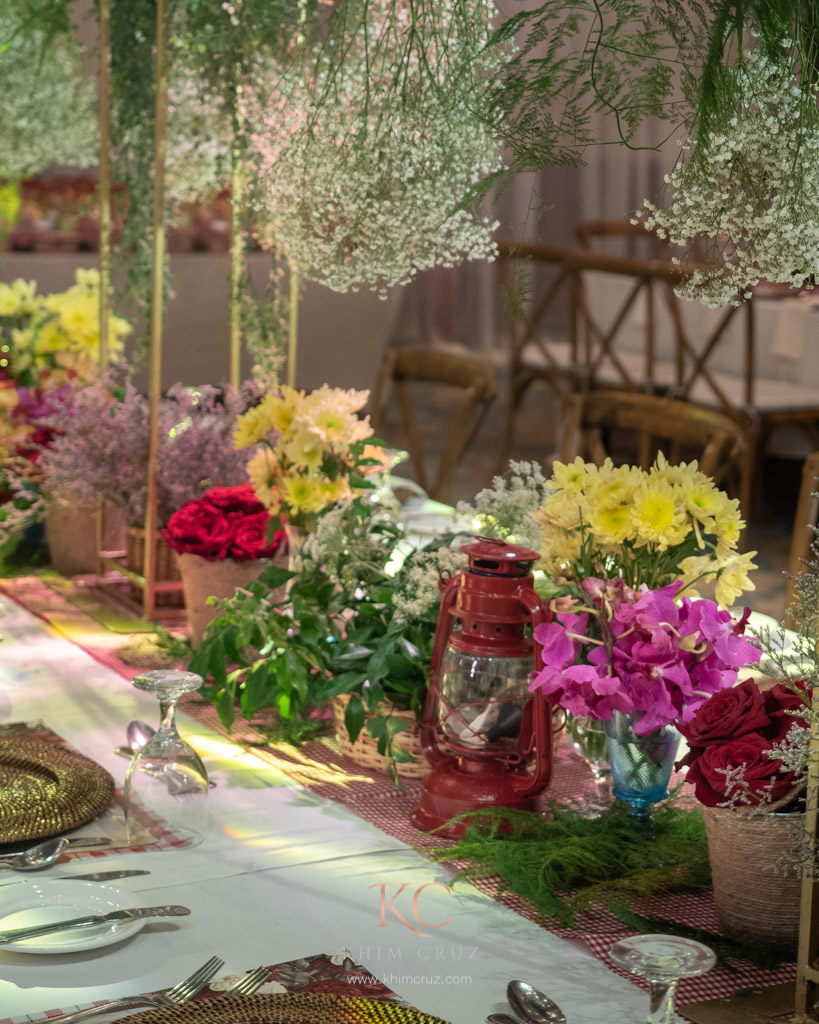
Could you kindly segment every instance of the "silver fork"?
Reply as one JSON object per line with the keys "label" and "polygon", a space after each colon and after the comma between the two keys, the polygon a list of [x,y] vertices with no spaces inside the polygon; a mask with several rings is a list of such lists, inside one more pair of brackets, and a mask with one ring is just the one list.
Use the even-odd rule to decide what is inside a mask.
{"label": "silver fork", "polygon": [[247,973],[222,994],[219,998],[229,998],[236,995],[250,995],[254,993],[265,983],[270,979],[270,969],[266,967],[261,966]]}
{"label": "silver fork", "polygon": [[108,1013],[116,1009],[140,1007],[159,1007],[177,1005],[188,1001],[202,989],[224,965],[224,961],[217,957],[213,957],[196,971],[173,987],[158,991],[152,996],[143,996],[139,995],[111,1000],[103,1004],[57,1017],[48,1019],[48,1024],[78,1024],[99,1015]]}

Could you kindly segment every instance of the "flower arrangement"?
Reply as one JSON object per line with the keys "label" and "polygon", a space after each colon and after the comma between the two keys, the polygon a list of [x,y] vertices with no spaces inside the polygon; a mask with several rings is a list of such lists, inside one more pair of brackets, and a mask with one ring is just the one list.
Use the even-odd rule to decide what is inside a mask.
{"label": "flower arrangement", "polygon": [[[18,279],[10,284],[0,283],[0,349],[3,355],[0,365],[5,388],[37,388],[46,393],[66,383],[87,383],[105,370],[99,366],[99,271],[79,268],[75,274],[75,283],[64,292],[44,296],[37,293],[37,282]],[[112,313],[109,320],[109,350],[112,363],[121,353],[124,339],[131,330],[130,323]],[[13,407],[15,403],[7,396],[3,403],[5,408]]]}
{"label": "flower arrangement", "polygon": [[[409,724],[394,711],[411,710],[420,715],[424,700],[440,601],[437,581],[442,570],[457,571],[465,561],[452,536],[441,537],[423,549],[408,553],[399,516],[368,494],[342,500],[318,519],[315,530],[303,543],[297,577],[273,566],[222,606],[223,616],[214,622],[190,664],[190,669],[214,680],[207,690],[227,727],[232,724],[237,704],[248,721],[263,708],[276,708],[280,714],[279,731],[297,743],[325,725],[314,713],[339,694],[349,695],[343,721],[352,743],[363,729],[378,742],[378,749],[395,778],[395,764],[413,759],[394,740]],[[234,671],[225,670],[225,650],[239,656]],[[276,599],[275,590],[289,577],[291,581],[286,599]]]}
{"label": "flower arrangement", "polygon": [[204,495],[185,504],[171,515],[162,533],[169,546],[178,553],[190,553],[209,561],[225,559],[248,560],[271,557],[284,543],[284,532],[277,528],[270,537],[271,516],[268,511],[258,500],[250,482],[230,487],[218,486],[207,490]]}
{"label": "flower arrangement", "polygon": [[493,256],[495,222],[462,204],[469,189],[502,167],[501,151],[493,129],[476,115],[488,87],[508,59],[508,47],[487,48],[494,3],[417,6],[394,0],[373,0],[365,6],[347,5],[341,17],[324,17],[322,31],[272,78],[259,76],[243,90],[244,114],[258,176],[254,193],[256,212],[264,231],[282,247],[290,264],[301,274],[339,291],[366,285],[385,294],[388,286],[405,283],[424,268]]}
{"label": "flower arrangement", "polygon": [[545,571],[576,582],[588,577],[621,577],[628,586],[657,588],[679,579],[686,587],[689,595],[695,595],[694,585],[702,579],[715,578],[715,595],[719,604],[729,608],[739,594],[755,587],[748,574],[753,567],[754,552],[738,554],[737,545],[743,524],[736,499],[729,499],[708,476],[698,471],[697,463],[670,465],[661,452],[649,472],[633,466],[615,467],[609,458],[599,467],[577,458],[570,465],[555,461],[542,506],[532,514],[542,531],[540,547]]}
{"label": "flower arrangement", "polygon": [[26,4],[8,3],[0,12],[0,36],[3,40],[1,81],[4,115],[0,124],[0,181],[13,182],[58,165],[93,166],[98,160],[98,141],[94,91],[82,64],[83,55],[71,32],[69,19],[34,17]]}
{"label": "flower arrangement", "polygon": [[384,465],[377,457],[380,450],[376,443],[364,444],[372,435],[368,417],[361,419],[356,415],[369,398],[369,391],[342,390],[325,385],[307,394],[284,385],[279,394],[268,394],[255,406],[238,418],[233,441],[238,450],[262,444],[246,467],[258,498],[274,514],[281,511],[289,523],[308,531],[314,528],[319,514],[366,484],[362,476]]}
{"label": "flower arrangement", "polygon": [[707,807],[747,805],[763,808],[785,796],[802,780],[783,746],[784,740],[791,749],[806,748],[808,737],[807,723],[804,717],[810,699],[796,684],[777,683],[764,689],[752,678],[734,687],[715,694],[701,705],[694,716],[679,728],[689,745],[689,751],[677,766],[688,766],[687,781],[693,785],[697,799]]}
{"label": "flower arrangement", "polygon": [[819,174],[819,133],[814,102],[812,112],[806,120],[805,99],[797,82],[798,66],[791,62],[792,39],[782,38],[777,55],[761,43],[726,71],[733,109],[731,118],[708,136],[708,158],[692,159],[693,140],[682,141],[684,157],[665,179],[673,197],[666,208],[646,200],[643,216],[646,227],[687,250],[708,241],[708,266],[696,269],[679,290],[681,295],[717,307],[751,297],[751,289],[762,279],[811,289],[819,268],[816,179]]}
{"label": "flower arrangement", "polygon": [[[117,385],[110,378],[72,392],[48,422],[58,432],[42,460],[45,489],[71,501],[95,501],[102,498],[123,510],[127,525],[140,526],[144,523],[150,424],[148,402],[131,384]],[[238,415],[258,396],[254,385],[246,385],[241,389],[204,387],[192,388],[175,385],[161,401],[159,414],[158,501],[159,524],[165,526],[172,513],[216,484],[230,486],[244,482],[246,455],[235,452],[231,436]]]}
{"label": "flower arrangement", "polygon": [[582,581],[580,611],[568,610],[574,603],[564,599],[555,621],[535,627],[535,640],[541,645],[544,668],[534,677],[529,690],[540,689],[553,702],[576,716],[610,719],[614,711],[636,716],[635,734],[646,735],[669,724],[690,721],[709,695],[734,685],[739,667],[760,661],[761,650],[743,637],[747,613],[739,623],[712,601],[678,596],[684,585],[679,581],[656,590],[629,588],[622,579],[605,580],[588,577]]}

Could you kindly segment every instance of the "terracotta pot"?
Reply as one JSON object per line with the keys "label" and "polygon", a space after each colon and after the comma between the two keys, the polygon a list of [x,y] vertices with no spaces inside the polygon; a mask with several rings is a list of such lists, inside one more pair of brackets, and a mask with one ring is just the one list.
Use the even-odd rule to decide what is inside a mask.
{"label": "terracotta pot", "polygon": [[[52,498],[48,504],[45,525],[52,567],[62,575],[67,577],[96,573],[97,543],[97,507],[95,503],[71,503]],[[118,510],[107,506],[105,514],[105,534],[103,542],[105,550],[120,550],[124,545],[124,522]]]}
{"label": "terracotta pot", "polygon": [[[249,559],[245,560],[223,559],[210,561],[190,553],[176,555],[181,575],[192,644],[198,646],[209,623],[221,614],[217,606],[208,603],[208,598],[228,599],[233,596],[237,588],[244,587],[254,581],[270,563],[286,565],[287,555],[272,559]],[[274,599],[280,599],[283,595],[274,595]]]}
{"label": "terracotta pot", "polygon": [[803,860],[805,851],[805,814],[765,813],[749,816],[747,812],[706,806],[704,810],[717,918],[724,934],[750,946],[771,947],[781,950],[795,950],[798,943]]}

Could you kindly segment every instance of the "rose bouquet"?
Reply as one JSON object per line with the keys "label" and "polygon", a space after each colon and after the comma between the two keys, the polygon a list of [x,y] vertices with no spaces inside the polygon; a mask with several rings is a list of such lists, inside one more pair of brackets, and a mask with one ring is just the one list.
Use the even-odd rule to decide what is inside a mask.
{"label": "rose bouquet", "polygon": [[269,511],[259,502],[250,482],[231,487],[218,486],[210,489],[202,497],[189,502],[172,514],[162,533],[169,546],[179,554],[192,554],[209,561],[225,559],[247,560],[271,557],[284,544],[284,532],[277,527],[271,538],[269,534],[271,519]]}
{"label": "rose bouquet", "polygon": [[749,805],[764,808],[788,795],[801,780],[799,770],[793,765],[791,751],[803,748],[807,742],[807,723],[804,717],[810,700],[798,685],[778,683],[764,690],[753,678],[714,695],[701,705],[694,716],[679,727],[690,748],[678,766],[688,766],[687,781],[694,785],[695,796],[706,807]]}
{"label": "rose bouquet", "polygon": [[362,475],[384,467],[377,443],[364,444],[373,435],[368,416],[361,420],[357,414],[366,403],[370,392],[331,388],[326,385],[308,394],[284,385],[279,394],[269,394],[257,405],[238,418],[233,441],[238,450],[261,443],[261,447],[249,462],[247,470],[259,500],[274,514],[281,510],[289,524],[310,532],[316,525],[318,514],[367,485]]}

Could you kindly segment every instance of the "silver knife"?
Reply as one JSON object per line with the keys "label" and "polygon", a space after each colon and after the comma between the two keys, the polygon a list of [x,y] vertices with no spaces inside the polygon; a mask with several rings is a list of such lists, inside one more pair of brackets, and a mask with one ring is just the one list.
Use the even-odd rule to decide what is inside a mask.
{"label": "silver knife", "polygon": [[87,847],[102,846],[108,846],[112,844],[113,839],[109,837],[67,837],[67,845],[69,849],[75,849]]}
{"label": "silver knife", "polygon": [[57,876],[57,880],[69,880],[73,879],[89,881],[104,881],[124,878],[133,876],[148,875],[150,872],[144,869],[140,870],[134,869],[132,870],[116,870],[83,874],[76,874],[65,876]]}
{"label": "silver knife", "polygon": [[50,924],[0,932],[0,945],[41,936],[55,932],[92,925],[96,925],[154,917],[186,916],[191,913],[190,909],[182,906],[172,905],[156,907],[124,909],[101,915],[91,915]]}

